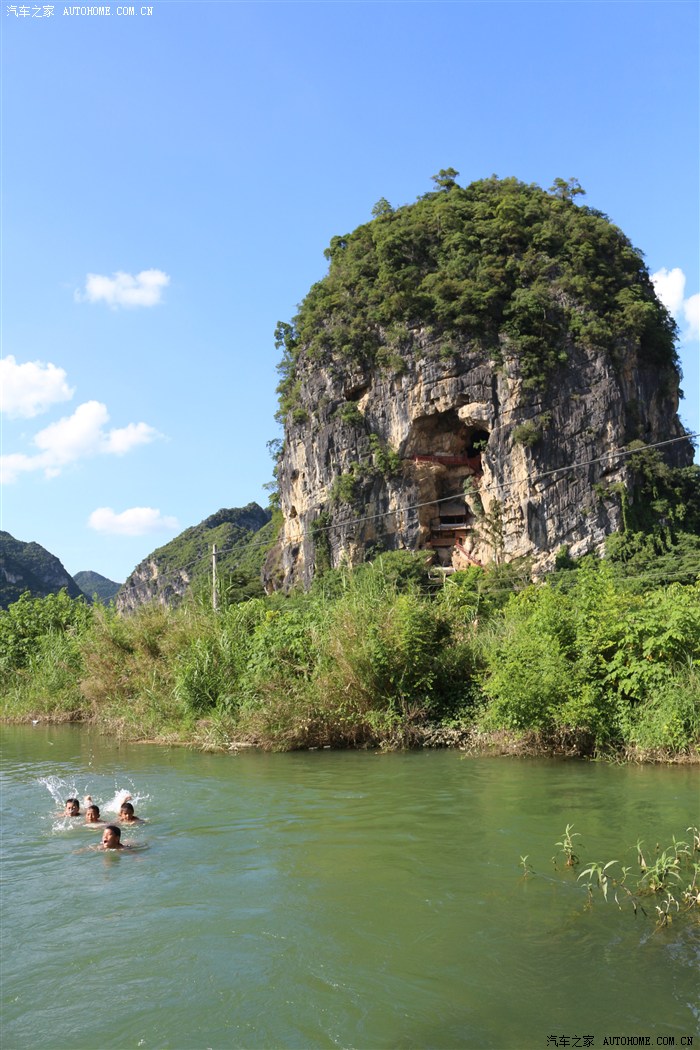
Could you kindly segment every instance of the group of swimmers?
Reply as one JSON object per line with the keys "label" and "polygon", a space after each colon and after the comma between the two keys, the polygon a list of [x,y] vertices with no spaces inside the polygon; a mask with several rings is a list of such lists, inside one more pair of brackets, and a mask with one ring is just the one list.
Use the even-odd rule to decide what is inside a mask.
{"label": "group of swimmers", "polygon": [[[104,830],[99,848],[105,850],[128,848],[121,841],[121,827],[117,824],[108,824],[101,819],[99,807],[92,802],[92,798],[88,794],[85,798],[85,826],[102,826]],[[142,818],[135,815],[134,808],[128,797],[121,803],[118,820],[122,824],[131,825],[143,822]],[[68,798],[65,803],[64,815],[70,817],[80,817],[80,801],[76,798]]]}

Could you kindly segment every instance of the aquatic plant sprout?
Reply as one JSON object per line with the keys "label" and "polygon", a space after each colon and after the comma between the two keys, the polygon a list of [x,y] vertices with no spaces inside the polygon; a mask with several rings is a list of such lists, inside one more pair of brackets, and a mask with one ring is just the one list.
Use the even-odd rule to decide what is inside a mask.
{"label": "aquatic plant sprout", "polygon": [[[574,867],[578,865],[580,861],[578,854],[574,851],[574,838],[581,837],[580,833],[573,832],[573,825],[567,824],[562,840],[554,844],[564,853],[566,866],[569,867]],[[556,867],[556,858],[553,859]]]}

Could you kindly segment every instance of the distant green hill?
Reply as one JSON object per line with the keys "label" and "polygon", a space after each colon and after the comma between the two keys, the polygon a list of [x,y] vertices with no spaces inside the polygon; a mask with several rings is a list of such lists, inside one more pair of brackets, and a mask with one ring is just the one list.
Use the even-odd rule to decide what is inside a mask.
{"label": "distant green hill", "polygon": [[270,512],[253,502],[242,508],[221,509],[197,525],[189,528],[167,544],[157,549],[137,566],[117,594],[116,603],[119,610],[132,610],[141,605],[155,600],[168,605],[177,605],[187,593],[210,595],[211,588],[212,546],[217,546],[217,573],[220,593],[226,601],[238,601],[264,593],[259,574],[265,555],[274,542],[278,526]]}
{"label": "distant green hill", "polygon": [[83,592],[61,563],[59,559],[36,542],[24,542],[16,539],[8,532],[0,531],[0,607],[5,608],[17,600],[23,592],[29,591],[33,597],[44,597],[52,593],[56,593],[63,589],[73,598],[81,597]]}
{"label": "distant green hill", "polygon": [[107,603],[113,599],[121,586],[121,584],[111,580],[93,571],[85,570],[75,574],[73,578],[87,598],[91,600],[96,596],[100,601]]}

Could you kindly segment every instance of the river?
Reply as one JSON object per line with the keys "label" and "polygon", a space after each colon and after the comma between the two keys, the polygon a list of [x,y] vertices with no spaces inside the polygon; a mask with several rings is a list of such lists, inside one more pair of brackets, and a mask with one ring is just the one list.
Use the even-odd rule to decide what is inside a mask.
{"label": "river", "polygon": [[[84,728],[40,726],[2,726],[2,1048],[6,1050],[314,1048],[465,1048],[507,1050],[604,1044],[605,1037],[648,1037],[651,1045],[700,1045],[700,925],[681,919],[656,933],[653,921],[598,900],[587,910],[585,889],[574,873],[551,863],[566,824],[573,824],[582,859],[634,861],[636,840],[665,845],[698,820],[698,767],[647,767],[526,759],[471,758],[453,751],[384,754],[320,751],[286,754],[212,755],[159,746],[116,743]],[[56,815],[58,799],[89,793],[102,806],[120,789],[129,789],[145,822],[123,832],[138,848],[117,853],[94,850],[100,834]],[[525,879],[518,861],[525,854],[535,874]]]}

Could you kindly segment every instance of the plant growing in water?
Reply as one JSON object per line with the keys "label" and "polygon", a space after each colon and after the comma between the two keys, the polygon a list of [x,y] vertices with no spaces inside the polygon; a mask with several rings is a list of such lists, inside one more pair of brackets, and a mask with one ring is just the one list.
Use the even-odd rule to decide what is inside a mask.
{"label": "plant growing in water", "polygon": [[662,928],[668,925],[672,922],[672,916],[671,911],[674,907],[677,913],[680,909],[679,902],[674,898],[669,890],[661,905],[656,905],[657,919],[657,928]]}
{"label": "plant growing in water", "polygon": [[[563,852],[565,859],[565,863],[567,867],[576,867],[580,863],[580,859],[574,848],[574,844],[573,840],[581,835],[572,831],[573,825],[567,824],[562,840],[554,844]],[[556,858],[553,858],[554,863],[556,868]]]}
{"label": "plant growing in water", "polygon": [[[588,880],[586,887],[588,894],[588,904],[591,905],[593,901],[593,890],[594,884],[601,891],[605,900],[608,900],[608,893],[611,883],[614,887],[618,883],[608,873],[608,869],[620,862],[612,860],[603,865],[597,862],[593,862],[578,876],[579,880],[588,876]],[[623,869],[623,879],[619,881],[622,883],[626,874],[629,869]]]}
{"label": "plant growing in water", "polygon": [[523,873],[523,878],[527,878],[534,875],[534,870],[532,866],[529,862],[528,855],[520,857],[519,865],[522,869]]}
{"label": "plant growing in water", "polygon": [[[632,866],[622,866],[618,860],[588,862],[576,881],[584,880],[587,895],[586,908],[591,907],[598,892],[606,903],[612,899],[621,911],[624,904],[630,905],[635,915],[640,911],[646,918],[650,913],[642,903],[647,897],[655,898],[656,930],[663,929],[672,923],[674,916],[691,913],[700,916],[700,864],[697,857],[700,852],[700,833],[696,827],[689,827],[690,841],[678,841],[673,837],[672,845],[664,849],[657,845],[655,862],[651,863],[645,857],[641,839],[635,844],[639,874],[636,880],[631,876]],[[574,847],[574,839],[580,835],[573,832],[573,825],[567,825],[562,840],[555,844],[565,856],[567,867],[575,867],[581,862]],[[533,876],[535,872],[526,855],[519,859],[524,876]],[[556,856],[553,860],[556,868]]]}

